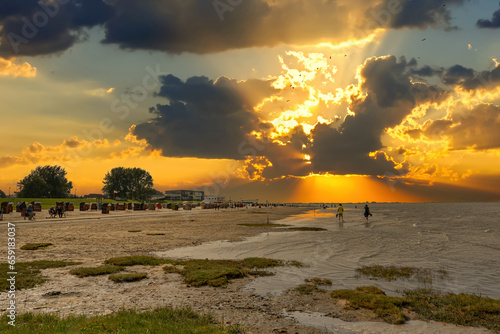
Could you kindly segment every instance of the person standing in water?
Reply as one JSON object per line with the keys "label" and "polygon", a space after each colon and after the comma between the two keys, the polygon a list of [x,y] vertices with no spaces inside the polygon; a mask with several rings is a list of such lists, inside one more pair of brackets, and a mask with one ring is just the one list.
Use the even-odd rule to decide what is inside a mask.
{"label": "person standing in water", "polygon": [[366,219],[367,223],[368,221],[368,216],[372,216],[372,213],[371,215],[370,210],[367,204],[365,204],[364,209],[364,215]]}
{"label": "person standing in water", "polygon": [[342,222],[344,222],[343,217],[343,212],[344,210],[342,204],[339,204],[337,212],[337,215],[339,219],[339,221],[340,223],[342,219]]}

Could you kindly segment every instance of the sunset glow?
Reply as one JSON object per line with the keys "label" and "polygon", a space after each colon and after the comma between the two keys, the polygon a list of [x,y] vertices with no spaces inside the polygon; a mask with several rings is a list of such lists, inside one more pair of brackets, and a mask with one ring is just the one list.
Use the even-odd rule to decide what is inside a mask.
{"label": "sunset glow", "polygon": [[[38,165],[59,165],[65,168],[78,194],[101,193],[103,176],[114,167],[140,167],[150,172],[159,191],[178,188],[215,190],[221,194],[275,201],[326,202],[394,201],[398,202],[500,200],[500,109],[500,45],[497,41],[499,28],[493,18],[500,15],[498,4],[490,1],[479,4],[455,0],[445,5],[425,1],[416,12],[410,0],[401,0],[398,7],[386,1],[246,1],[221,14],[209,2],[147,1],[141,4],[141,16],[134,22],[126,21],[137,9],[123,1],[77,5],[71,1],[65,9],[71,19],[56,15],[25,43],[13,43],[10,38],[21,17],[33,17],[40,7],[27,5],[17,12],[13,9],[0,18],[0,85],[2,89],[2,129],[0,137],[0,191],[15,193],[18,182]],[[85,16],[92,12],[101,14],[91,19]]]}

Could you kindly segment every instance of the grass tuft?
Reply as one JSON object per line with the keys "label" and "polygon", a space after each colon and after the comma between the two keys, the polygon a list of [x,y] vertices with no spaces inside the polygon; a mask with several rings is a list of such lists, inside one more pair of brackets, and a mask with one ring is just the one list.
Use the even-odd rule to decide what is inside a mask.
{"label": "grass tuft", "polygon": [[404,323],[405,318],[402,309],[407,308],[417,313],[426,320],[431,320],[465,326],[477,327],[481,326],[489,329],[496,333],[500,333],[500,300],[469,294],[441,294],[430,289],[418,289],[405,291],[404,297],[394,297],[386,296],[382,290],[373,286],[361,287],[352,290],[336,290],[331,293],[331,297],[348,300],[350,307],[371,309],[386,322],[394,324],[399,324]]}
{"label": "grass tuft", "polygon": [[49,314],[38,314],[28,313],[16,315],[15,327],[8,325],[9,320],[5,314],[0,321],[0,333],[27,334],[50,333],[56,334],[73,333],[91,334],[96,333],[170,333],[181,334],[196,333],[219,334],[233,334],[244,333],[240,325],[228,326],[217,325],[212,315],[201,315],[189,309],[175,309],[167,307],[163,307],[139,313],[134,310],[123,310],[109,315],[88,317],[71,315],[64,318]]}
{"label": "grass tuft", "polygon": [[130,230],[127,232],[134,233],[140,232],[143,230]]}
{"label": "grass tuft", "polygon": [[315,285],[332,285],[332,281],[328,279],[321,279],[316,277],[316,278],[309,279],[305,279],[306,284],[307,283],[311,283]]}
{"label": "grass tuft", "polygon": [[298,286],[293,289],[299,293],[299,294],[308,295],[312,294],[313,292],[320,291],[320,290],[317,285],[311,284],[302,284]]}
{"label": "grass tuft", "polygon": [[190,260],[174,261],[169,265],[164,267],[164,271],[168,273],[178,273],[182,275],[187,285],[196,287],[206,285],[217,287],[226,286],[232,279],[241,278],[249,276],[267,276],[273,274],[265,271],[258,270],[272,267],[288,265],[286,262],[278,260],[259,258],[248,258],[241,260]]}
{"label": "grass tuft", "polygon": [[372,310],[378,316],[385,321],[392,324],[403,324],[405,321],[405,316],[402,310],[402,307],[408,304],[405,298],[386,296],[382,290],[373,286],[369,286],[367,287],[359,287],[354,290],[336,290],[331,293],[332,298],[344,299],[348,301],[350,307],[355,308],[363,308]]}
{"label": "grass tuft", "polygon": [[173,262],[172,260],[164,259],[157,258],[152,256],[127,256],[123,257],[116,257],[108,259],[104,263],[108,265],[123,266],[148,265],[151,266],[156,266]]}
{"label": "grass tuft", "polygon": [[306,284],[303,284],[296,287],[293,289],[296,291],[300,294],[304,294],[309,295],[313,293],[313,292],[320,291],[324,292],[326,291],[319,288],[317,287],[320,285],[332,285],[332,281],[328,279],[313,278],[311,279],[305,279]]}
{"label": "grass tuft", "polygon": [[[433,280],[435,277],[432,270],[427,268],[411,267],[385,266],[377,265],[373,265],[371,266],[364,266],[355,270],[356,274],[355,277],[359,278],[362,276],[366,276],[373,280],[384,279],[390,281],[398,279],[405,279],[416,278],[418,282],[424,283],[426,285],[432,285]],[[448,279],[448,272],[442,268],[437,271],[438,278],[443,279]]]}
{"label": "grass tuft", "polygon": [[70,275],[71,274],[75,275],[81,278],[83,277],[94,276],[105,275],[115,273],[123,270],[124,268],[120,266],[108,265],[102,265],[104,266],[94,267],[83,267],[75,268],[70,271]]}
{"label": "grass tuft", "polygon": [[476,327],[479,326],[485,327],[497,333],[500,333],[500,301],[486,297],[468,294],[440,294],[428,289],[419,289],[405,292],[405,298],[409,301],[411,309],[423,316],[427,319],[459,325]]}
{"label": "grass tuft", "polygon": [[[19,290],[32,288],[47,281],[47,279],[41,275],[41,269],[57,268],[81,264],[77,262],[51,261],[34,261],[32,262],[19,262],[15,264],[15,272],[17,272],[16,279],[16,289]],[[0,291],[7,291],[10,287],[10,283],[6,280],[11,277],[6,273],[13,271],[7,263],[2,263],[0,266]]]}
{"label": "grass tuft", "polygon": [[128,282],[132,282],[139,281],[143,279],[147,278],[147,273],[123,273],[121,274],[113,274],[109,276],[109,279],[117,283]]}
{"label": "grass tuft", "polygon": [[165,233],[146,233],[146,235],[154,236],[165,235]]}
{"label": "grass tuft", "polygon": [[48,248],[54,244],[50,243],[31,243],[29,244],[24,245],[19,249],[24,250],[33,250],[44,249]]}

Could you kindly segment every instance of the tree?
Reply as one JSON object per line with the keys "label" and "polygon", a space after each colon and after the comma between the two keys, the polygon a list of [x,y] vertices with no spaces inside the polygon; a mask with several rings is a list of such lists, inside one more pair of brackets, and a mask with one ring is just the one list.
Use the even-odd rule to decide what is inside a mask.
{"label": "tree", "polygon": [[23,198],[37,198],[41,197],[52,198],[65,198],[69,196],[72,188],[72,182],[67,180],[65,169],[59,166],[39,166],[34,170],[20,182],[24,187],[19,191],[17,196]]}
{"label": "tree", "polygon": [[113,169],[105,175],[103,183],[104,183],[103,192],[112,198],[116,197],[140,200],[147,200],[154,193],[153,186],[153,179],[148,172],[140,168],[130,168],[118,167]]}
{"label": "tree", "polygon": [[1,189],[0,191],[0,198],[6,198],[7,197],[5,193],[5,191],[4,193]]}

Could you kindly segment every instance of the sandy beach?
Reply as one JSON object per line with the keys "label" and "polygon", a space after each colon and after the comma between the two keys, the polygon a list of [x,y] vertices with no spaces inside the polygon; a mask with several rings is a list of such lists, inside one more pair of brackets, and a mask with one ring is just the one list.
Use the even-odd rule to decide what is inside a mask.
{"label": "sandy beach", "polygon": [[[325,294],[302,295],[292,290],[278,296],[261,297],[241,288],[254,278],[237,279],[226,288],[202,287],[198,288],[186,287],[180,275],[163,271],[161,267],[135,266],[127,268],[126,272],[147,272],[148,278],[138,282],[117,284],[102,276],[79,278],[68,273],[72,267],[49,269],[41,271],[50,281],[32,289],[18,291],[16,297],[19,312],[32,312],[53,313],[63,316],[71,314],[97,315],[108,314],[124,308],[128,309],[145,310],[162,306],[189,307],[201,313],[210,313],[215,315],[221,323],[244,325],[248,333],[319,333],[318,329],[301,325],[285,315],[293,311],[320,312],[345,321],[371,321],[382,322],[371,311],[344,309],[345,303],[335,301]],[[176,211],[164,210],[137,212],[129,211],[112,213],[105,215],[100,212],[68,212],[66,218],[48,219],[46,211],[38,213],[35,221],[23,220],[18,212],[3,218],[2,227],[9,221],[16,224],[17,262],[41,260],[58,260],[83,262],[78,266],[89,267],[98,266],[110,257],[136,255],[148,255],[155,252],[220,240],[238,241],[260,233],[273,231],[273,227],[240,225],[251,223],[266,223],[266,208],[237,209]],[[308,209],[302,208],[279,207],[269,209],[270,222],[275,222],[289,216],[303,213]],[[23,244],[50,242],[54,247],[33,251],[18,250]],[[447,325],[454,329],[454,333],[484,333],[479,329],[458,327]],[[3,291],[0,295],[0,310],[5,311],[8,295]],[[0,238],[2,244],[7,245],[6,231]],[[6,247],[2,247],[0,255],[6,259]],[[416,315],[408,313],[409,319],[417,319]]]}

